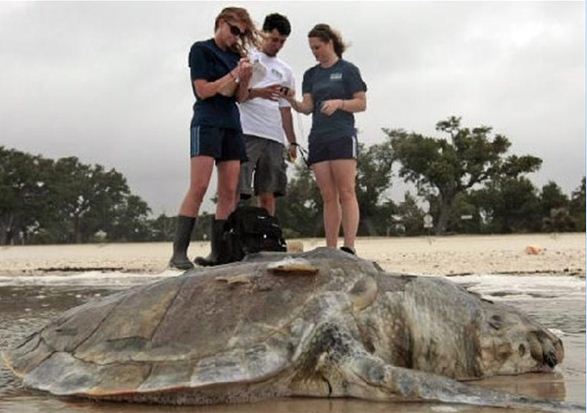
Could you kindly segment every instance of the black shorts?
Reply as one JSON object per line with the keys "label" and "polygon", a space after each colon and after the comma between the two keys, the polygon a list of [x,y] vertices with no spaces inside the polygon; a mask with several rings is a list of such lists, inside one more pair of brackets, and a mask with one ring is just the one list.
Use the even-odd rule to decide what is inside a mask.
{"label": "black shorts", "polygon": [[324,142],[312,140],[309,145],[309,151],[308,162],[310,165],[321,162],[342,159],[357,159],[358,153],[358,142],[356,136],[351,136],[336,139]]}
{"label": "black shorts", "polygon": [[244,163],[247,159],[245,147],[241,131],[234,129],[217,127],[205,125],[201,125],[191,127],[191,144],[190,157],[203,156],[213,157],[217,163],[224,161],[238,160]]}

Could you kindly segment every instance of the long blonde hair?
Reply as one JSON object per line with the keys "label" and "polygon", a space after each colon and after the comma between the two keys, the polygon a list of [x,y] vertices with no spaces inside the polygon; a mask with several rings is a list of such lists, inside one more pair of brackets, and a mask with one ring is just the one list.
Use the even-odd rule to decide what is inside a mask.
{"label": "long blonde hair", "polygon": [[244,36],[239,36],[237,41],[231,49],[244,57],[246,56],[249,50],[253,47],[259,49],[261,48],[261,42],[262,36],[261,32],[257,29],[248,12],[246,9],[238,7],[225,7],[215,19],[214,31],[218,29],[220,18],[228,22],[233,21],[239,21],[245,25],[245,32]]}

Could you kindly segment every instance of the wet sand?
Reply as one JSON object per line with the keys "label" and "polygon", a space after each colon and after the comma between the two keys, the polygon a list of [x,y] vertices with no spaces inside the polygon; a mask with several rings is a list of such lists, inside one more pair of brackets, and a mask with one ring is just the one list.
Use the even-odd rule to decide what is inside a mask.
{"label": "wet sand", "polygon": [[[566,234],[540,234],[469,236],[360,238],[356,245],[359,256],[377,261],[386,271],[432,275],[495,274],[532,274],[537,273],[585,276],[585,234],[581,233]],[[8,276],[73,273],[96,270],[156,274],[166,270],[171,251],[171,243],[126,243],[118,244],[52,245],[44,246],[14,246],[0,247],[0,275]],[[192,242],[189,252],[190,256],[207,255],[210,245],[206,242]],[[302,243],[305,251],[324,245],[324,239],[302,239],[290,241]],[[528,254],[525,249],[529,246],[537,246],[540,251],[537,255]]]}

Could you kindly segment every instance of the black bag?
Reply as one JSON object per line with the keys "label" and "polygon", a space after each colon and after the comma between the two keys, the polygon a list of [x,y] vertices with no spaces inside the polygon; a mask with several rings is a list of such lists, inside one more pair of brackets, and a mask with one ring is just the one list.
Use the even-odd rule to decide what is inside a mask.
{"label": "black bag", "polygon": [[260,207],[242,206],[236,209],[228,218],[224,226],[223,241],[223,248],[220,254],[219,263],[227,263],[242,260],[245,255],[262,251],[286,251],[286,244],[277,218],[270,215],[266,209]]}

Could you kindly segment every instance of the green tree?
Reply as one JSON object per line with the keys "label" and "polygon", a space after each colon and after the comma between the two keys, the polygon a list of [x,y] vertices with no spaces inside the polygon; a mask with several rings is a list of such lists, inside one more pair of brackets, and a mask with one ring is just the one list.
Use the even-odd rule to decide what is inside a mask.
{"label": "green tree", "polygon": [[385,197],[385,192],[391,188],[392,164],[391,148],[388,142],[367,146],[359,143],[359,153],[358,157],[356,190],[360,213],[359,235],[385,235],[394,209],[394,203]]}
{"label": "green tree", "polygon": [[[392,161],[389,143],[368,146],[360,143],[356,187],[357,198],[360,210],[361,218],[359,229],[359,235],[384,235],[394,207],[393,203],[385,197],[385,192],[391,187]],[[322,203],[321,196],[312,171],[304,165],[296,164],[294,174],[288,185],[287,196],[278,201],[277,214],[286,237],[323,236]]]}
{"label": "green tree", "polygon": [[399,175],[409,181],[415,183],[420,194],[426,196],[435,196],[438,207],[435,232],[441,234],[446,231],[453,205],[459,194],[466,193],[475,186],[482,184],[501,175],[508,176],[515,176],[537,170],[543,162],[538,158],[531,156],[505,156],[510,146],[510,142],[505,136],[497,134],[492,139],[490,136],[492,128],[485,126],[470,129],[461,126],[461,118],[451,117],[444,121],[437,122],[436,130],[449,134],[447,139],[438,139],[414,133],[408,133],[400,129],[384,129],[393,150],[394,158],[401,163]]}
{"label": "green tree", "polygon": [[276,210],[276,214],[279,220],[286,238],[310,236],[323,236],[322,219],[322,207],[321,196],[310,169],[304,165],[296,164],[294,176],[289,180],[286,196],[278,199],[278,204]]}
{"label": "green tree", "polygon": [[120,202],[112,207],[112,215],[107,219],[103,221],[102,230],[106,232],[108,239],[114,241],[144,241],[152,238],[150,223],[148,219],[148,215],[151,211],[146,202],[136,195],[128,195],[123,197]]}
{"label": "green tree", "polygon": [[542,189],[540,198],[541,200],[542,212],[544,216],[549,216],[552,209],[568,208],[569,204],[569,200],[568,196],[563,193],[561,188],[554,181],[549,181],[549,183],[543,186]]}
{"label": "green tree", "polygon": [[546,232],[567,232],[574,231],[578,225],[571,215],[568,208],[564,207],[560,208],[552,208],[550,211],[549,216],[543,217],[542,222],[542,230]]}
{"label": "green tree", "polygon": [[425,229],[423,225],[423,220],[425,213],[419,206],[416,198],[409,192],[405,192],[403,201],[396,207],[395,220],[391,227],[393,233],[402,233],[406,235],[421,235],[425,233]]}
{"label": "green tree", "polygon": [[581,181],[580,185],[576,190],[572,192],[570,203],[570,212],[573,218],[576,223],[576,230],[580,231],[585,232],[586,228],[585,222],[586,208],[586,193],[585,186],[586,180],[584,175]]}
{"label": "green tree", "polygon": [[561,188],[555,182],[551,181],[543,186],[540,197],[542,212],[542,230],[552,232],[560,232],[573,231],[576,225],[569,211],[569,197],[563,193]]}
{"label": "green tree", "polygon": [[52,161],[12,149],[6,149],[0,145],[0,246],[12,243],[17,235],[21,233],[25,240],[48,219],[51,211],[51,205],[47,201],[48,190],[47,183],[52,165]]}
{"label": "green tree", "polygon": [[515,177],[503,176],[497,179],[487,182],[484,188],[473,192],[471,198],[478,208],[484,220],[486,231],[492,233],[535,232],[540,230],[541,224],[541,206],[538,191],[532,183],[526,177]]}
{"label": "green tree", "polygon": [[176,223],[176,216],[169,217],[164,214],[160,214],[160,215],[153,219],[149,220],[149,224],[151,231],[150,240],[155,241],[172,241],[175,233]]}
{"label": "green tree", "polygon": [[[446,228],[446,233],[477,233],[481,231],[481,217],[479,213],[479,209],[470,195],[470,191],[466,192],[461,192],[456,195],[451,206],[447,221]],[[439,197],[431,194],[427,199],[430,206],[430,214],[433,216],[440,216],[441,205]]]}
{"label": "green tree", "polygon": [[113,169],[106,171],[103,166],[82,164],[76,157],[66,157],[56,161],[54,167],[54,177],[52,191],[55,196],[55,202],[63,220],[69,224],[66,229],[67,237],[66,241],[78,243],[89,241],[97,231],[102,230],[108,232],[111,226],[111,219],[116,216],[117,208],[124,203],[126,197],[130,195],[130,190],[123,175]]}

